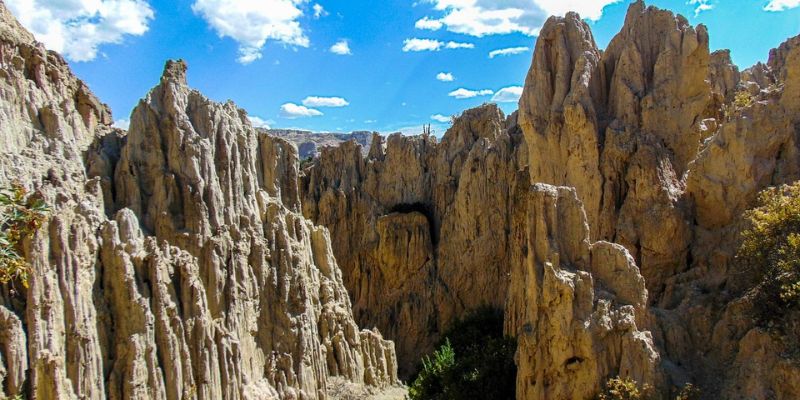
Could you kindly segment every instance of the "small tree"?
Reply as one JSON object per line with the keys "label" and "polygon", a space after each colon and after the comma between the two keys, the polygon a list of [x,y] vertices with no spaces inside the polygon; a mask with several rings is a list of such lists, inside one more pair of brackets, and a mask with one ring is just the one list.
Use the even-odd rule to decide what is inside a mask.
{"label": "small tree", "polygon": [[640,388],[637,382],[629,378],[624,378],[616,377],[608,380],[605,385],[604,391],[598,396],[598,400],[645,400],[650,398],[652,389],[649,385],[645,385]]}
{"label": "small tree", "polygon": [[479,308],[453,324],[446,332],[432,358],[423,357],[421,370],[409,389],[409,399],[414,400],[459,400],[463,399],[506,400],[514,399],[516,386],[516,367],[513,359],[516,348],[516,340],[503,335],[503,311],[490,308]]}
{"label": "small tree", "polygon": [[741,234],[742,242],[737,255],[738,266],[746,284],[752,288],[756,318],[762,325],[780,322],[787,312],[798,308],[800,304],[800,181],[790,185],[767,189],[760,194],[755,208],[744,213],[744,217],[749,226]]}
{"label": "small tree", "polygon": [[446,382],[451,371],[455,364],[455,354],[449,341],[448,339],[438,350],[434,351],[432,358],[425,356],[422,361],[423,366],[417,378],[409,389],[409,395],[410,399],[443,399],[447,388]]}
{"label": "small tree", "polygon": [[39,229],[46,219],[49,209],[42,199],[36,196],[29,195],[22,185],[16,183],[10,188],[0,190],[0,282],[5,284],[17,280],[27,289],[28,281],[29,266],[22,256],[22,243],[24,239],[33,235]]}

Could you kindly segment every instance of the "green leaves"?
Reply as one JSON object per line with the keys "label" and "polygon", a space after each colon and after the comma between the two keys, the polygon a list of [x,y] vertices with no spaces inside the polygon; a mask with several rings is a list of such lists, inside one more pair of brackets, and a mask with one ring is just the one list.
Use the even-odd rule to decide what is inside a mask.
{"label": "green leaves", "polygon": [[598,400],[645,400],[650,398],[652,394],[652,388],[648,385],[644,385],[641,389],[635,380],[628,378],[615,377],[610,379],[606,382],[604,391],[598,396]]}
{"label": "green leaves", "polygon": [[0,282],[5,284],[17,280],[27,289],[28,281],[29,266],[22,256],[22,243],[24,239],[33,236],[47,218],[47,213],[51,210],[41,198],[29,194],[22,185],[16,183],[10,188],[0,189]]}
{"label": "green leaves", "polygon": [[765,190],[760,194],[756,207],[743,215],[749,227],[741,233],[742,242],[737,255],[738,266],[748,277],[753,294],[757,320],[764,326],[779,325],[783,317],[787,312],[800,306],[800,182],[794,184]]}
{"label": "green leaves", "polygon": [[503,336],[503,316],[502,311],[489,308],[481,308],[469,314],[465,318],[454,323],[443,336],[443,340],[431,356],[423,357],[421,370],[409,389],[409,399],[414,400],[452,400],[473,399],[496,400],[514,399],[516,386],[516,368],[513,358],[516,348],[515,339]]}

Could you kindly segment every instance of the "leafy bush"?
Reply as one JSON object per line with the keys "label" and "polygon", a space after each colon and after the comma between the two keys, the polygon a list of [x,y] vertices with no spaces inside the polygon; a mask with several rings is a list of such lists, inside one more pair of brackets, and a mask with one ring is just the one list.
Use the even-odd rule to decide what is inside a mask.
{"label": "leafy bush", "polygon": [[[597,397],[598,400],[649,400],[659,398],[655,393],[653,387],[647,384],[640,386],[634,379],[616,377],[606,381],[603,391]],[[701,393],[698,387],[690,383],[688,383],[681,388],[674,400],[699,400]]]}
{"label": "leafy bush", "polygon": [[741,90],[736,93],[734,99],[733,103],[736,108],[740,109],[748,107],[753,105],[755,101],[754,97],[751,93],[746,90]]}
{"label": "leafy bush", "polygon": [[598,397],[599,400],[642,400],[649,399],[651,395],[652,389],[649,385],[644,385],[641,389],[637,382],[629,378],[623,378],[617,377],[609,379],[606,383],[604,390]]}
{"label": "leafy bush", "polygon": [[309,157],[300,160],[300,170],[304,170],[308,167],[312,165],[314,162],[314,158],[313,156],[309,156]]}
{"label": "leafy bush", "polygon": [[749,227],[743,231],[741,245],[737,254],[737,260],[746,282],[753,286],[754,305],[757,319],[762,325],[769,325],[780,321],[788,311],[795,309],[800,305],[800,182],[791,185],[767,189],[760,194],[756,208],[747,211],[744,215]]}
{"label": "leafy bush", "polygon": [[11,188],[0,190],[0,283],[6,284],[15,280],[19,281],[27,289],[29,266],[21,255],[23,239],[33,235],[41,226],[45,220],[49,209],[42,199],[28,194],[24,187],[15,183]]}
{"label": "leafy bush", "polygon": [[700,400],[701,392],[699,388],[691,383],[687,383],[681,390],[675,400]]}
{"label": "leafy bush", "polygon": [[513,359],[516,348],[516,340],[503,336],[503,318],[502,311],[489,308],[481,308],[471,313],[451,326],[443,336],[432,356],[423,358],[421,370],[409,389],[409,399],[414,400],[453,400],[474,399],[497,400],[514,399],[516,386],[516,367]]}

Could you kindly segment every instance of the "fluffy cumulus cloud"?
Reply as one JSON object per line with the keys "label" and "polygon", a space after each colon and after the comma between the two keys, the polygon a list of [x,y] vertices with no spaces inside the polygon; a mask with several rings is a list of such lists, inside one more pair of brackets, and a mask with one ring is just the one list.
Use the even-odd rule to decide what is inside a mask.
{"label": "fluffy cumulus cloud", "polygon": [[768,4],[764,8],[764,10],[769,11],[777,12],[798,7],[800,7],[800,0],[770,0]]}
{"label": "fluffy cumulus cloud", "polygon": [[446,123],[451,122],[451,118],[443,115],[441,114],[436,114],[429,117],[433,120],[442,123]]}
{"label": "fluffy cumulus cloud", "polygon": [[251,123],[253,127],[266,129],[270,129],[270,125],[274,122],[273,121],[265,120],[256,116],[248,116],[248,118]]}
{"label": "fluffy cumulus cloud", "polygon": [[274,40],[289,45],[303,47],[309,47],[309,40],[302,29],[298,20],[303,14],[301,7],[306,0],[196,0],[192,7],[195,13],[201,16],[217,33],[221,37],[230,37],[239,44],[239,54],[238,61],[246,65],[262,57],[261,50],[267,40]]}
{"label": "fluffy cumulus cloud", "polygon": [[45,44],[48,48],[59,52],[72,61],[90,61],[96,58],[101,45],[111,43],[121,43],[126,35],[143,35],[148,29],[148,23],[154,18],[154,13],[148,2],[143,0],[6,0],[6,4],[23,25],[34,34],[37,39]]}
{"label": "fluffy cumulus cloud", "polygon": [[505,34],[517,32],[528,35],[536,35],[548,16],[553,15],[563,15],[569,11],[577,11],[584,18],[596,20],[602,16],[602,10],[605,6],[621,0],[424,0],[433,4],[434,10],[440,14],[439,18],[427,16],[417,22],[415,26],[420,29],[428,29],[437,30],[444,26],[450,31],[479,37],[496,34]]}
{"label": "fluffy cumulus cloud", "polygon": [[280,113],[282,117],[289,119],[303,118],[308,117],[321,116],[324,114],[318,110],[304,106],[291,103],[286,103],[281,106]]}
{"label": "fluffy cumulus cloud", "polygon": [[455,80],[455,79],[452,73],[449,73],[441,72],[436,75],[436,79],[443,82],[451,82]]}
{"label": "fluffy cumulus cloud", "polygon": [[438,51],[444,48],[449,49],[470,48],[468,49],[474,48],[474,44],[470,43],[454,42],[455,41],[444,42],[432,39],[427,39],[412,38],[404,40],[403,52],[410,52],[433,51]]}
{"label": "fluffy cumulus cloud", "polygon": [[492,98],[492,102],[515,102],[519,101],[523,91],[523,87],[519,86],[512,86],[503,88],[496,92]]}
{"label": "fluffy cumulus cloud", "polygon": [[513,47],[509,48],[506,48],[494,50],[489,53],[489,58],[494,58],[498,56],[512,55],[519,54],[529,51],[531,49],[528,47]]}
{"label": "fluffy cumulus cloud", "polygon": [[344,107],[349,105],[350,103],[343,98],[339,97],[326,97],[310,96],[305,98],[302,102],[304,106],[311,107]]}
{"label": "fluffy cumulus cloud", "polygon": [[427,18],[429,17],[425,17],[415,22],[415,27],[418,29],[423,29],[435,31],[442,28],[443,24],[440,20],[433,19]]}
{"label": "fluffy cumulus cloud", "polygon": [[330,52],[340,55],[352,55],[349,45],[348,41],[344,39],[337,41],[330,49]]}
{"label": "fluffy cumulus cloud", "polygon": [[458,89],[453,91],[448,94],[448,96],[453,97],[457,99],[462,99],[475,98],[473,97],[492,95],[494,92],[488,89],[480,90],[471,90],[463,88]]}

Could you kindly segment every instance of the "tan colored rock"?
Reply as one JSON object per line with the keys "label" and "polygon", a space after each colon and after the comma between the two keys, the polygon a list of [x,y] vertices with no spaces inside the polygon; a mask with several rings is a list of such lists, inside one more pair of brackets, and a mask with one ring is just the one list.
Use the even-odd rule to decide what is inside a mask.
{"label": "tan colored rock", "polygon": [[0,292],[0,396],[24,393],[32,399],[329,399],[327,379],[334,376],[372,393],[398,382],[394,346],[375,331],[361,331],[353,320],[350,302],[332,252],[329,232],[299,215],[297,150],[288,142],[256,133],[243,112],[231,103],[217,105],[186,86],[184,62],[168,62],[162,81],[134,110],[130,132],[110,129],[110,113],[71,72],[63,59],[32,40],[0,2],[0,145],[0,186],[16,180],[43,197],[53,209],[45,226],[25,244],[25,259],[32,265],[29,290],[17,284]]}
{"label": "tan colored rock", "polygon": [[368,157],[362,158],[359,146],[351,142],[335,148],[326,148],[303,180],[303,209],[306,216],[331,230],[334,252],[343,269],[344,280],[353,300],[354,312],[361,325],[377,327],[397,344],[401,375],[408,377],[415,369],[421,354],[430,350],[439,333],[464,312],[485,305],[503,308],[512,260],[519,259],[523,208],[518,205],[529,180],[520,162],[524,153],[519,132],[507,130],[508,123],[495,105],[486,105],[464,113],[445,134],[439,144],[432,136],[409,137],[392,135],[384,139],[375,135]]}
{"label": "tan colored rock", "polygon": [[645,318],[647,294],[643,278],[629,253],[621,246],[603,242],[590,243],[585,213],[574,189],[537,184],[531,190],[528,209],[527,255],[525,262],[514,266],[506,311],[506,332],[517,337],[517,399],[565,398],[591,399],[609,376],[629,377],[642,384],[660,386],[660,358],[650,332],[640,329]]}

